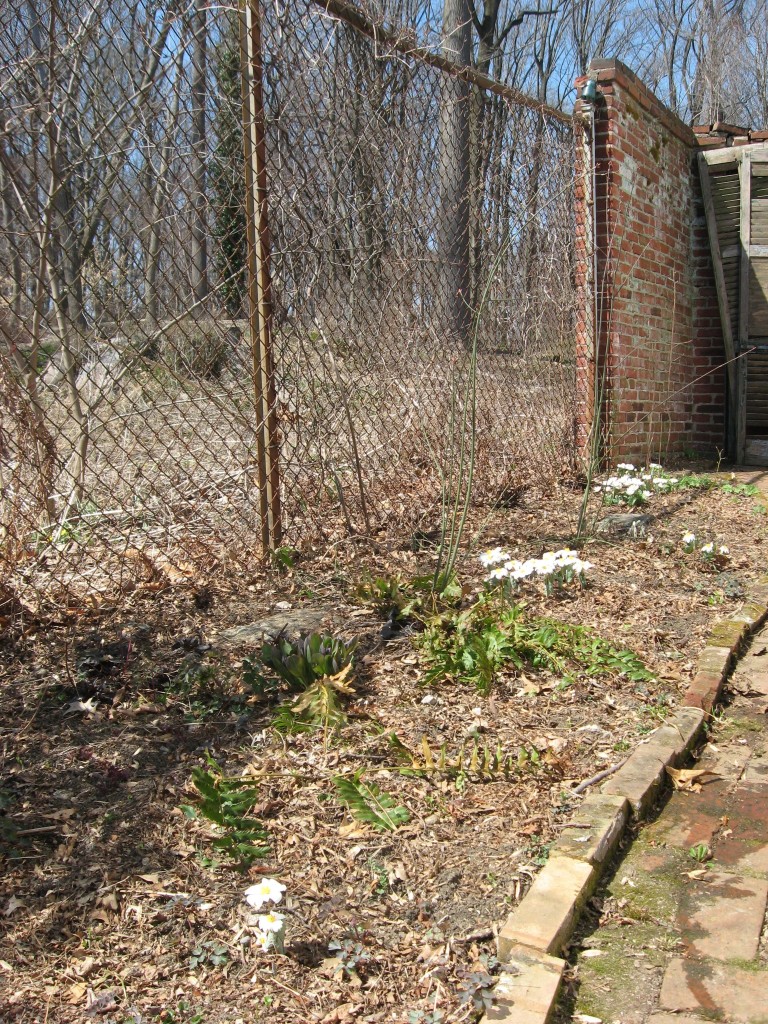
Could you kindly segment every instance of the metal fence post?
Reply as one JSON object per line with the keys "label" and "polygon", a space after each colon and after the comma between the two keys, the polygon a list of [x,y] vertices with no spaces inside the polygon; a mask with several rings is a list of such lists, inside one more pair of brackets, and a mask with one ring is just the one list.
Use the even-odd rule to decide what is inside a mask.
{"label": "metal fence post", "polygon": [[255,401],[257,420],[257,462],[263,551],[273,551],[280,545],[282,528],[279,464],[279,448],[272,338],[273,322],[267,192],[265,130],[262,80],[263,70],[259,0],[243,0],[240,17],[244,157],[248,258],[249,323],[253,363]]}

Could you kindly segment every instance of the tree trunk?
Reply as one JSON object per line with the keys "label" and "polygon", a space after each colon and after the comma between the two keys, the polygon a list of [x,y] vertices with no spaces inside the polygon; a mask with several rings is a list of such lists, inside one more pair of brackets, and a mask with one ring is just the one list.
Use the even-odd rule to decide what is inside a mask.
{"label": "tree trunk", "polygon": [[206,189],[206,110],[207,36],[207,0],[197,0],[190,19],[193,39],[192,77],[191,81],[192,125],[190,141],[191,159],[190,180],[192,193],[190,197],[192,213],[192,237],[191,266],[193,299],[196,304],[206,300],[209,290],[207,259]]}
{"label": "tree trunk", "polygon": [[[469,347],[472,315],[470,300],[470,206],[469,201],[470,165],[470,91],[467,83],[447,75],[442,79],[439,174],[440,205],[438,225],[439,301],[442,331]],[[467,67],[471,60],[471,24],[468,0],[444,0],[442,54],[459,66]]]}

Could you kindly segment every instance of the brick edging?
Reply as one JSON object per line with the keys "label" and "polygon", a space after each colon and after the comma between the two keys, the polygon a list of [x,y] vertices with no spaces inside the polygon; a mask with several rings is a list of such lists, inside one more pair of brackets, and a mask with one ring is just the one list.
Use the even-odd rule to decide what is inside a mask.
{"label": "brick edging", "polygon": [[731,669],[751,636],[768,618],[768,577],[762,578],[751,590],[747,601],[736,614],[717,623],[698,659],[697,671],[676,713],[633,751],[622,767],[595,793],[589,793],[579,807],[577,817],[566,827],[552,847],[549,858],[522,901],[508,917],[498,936],[498,955],[504,970],[494,992],[494,1005],[483,1018],[483,1023],[547,1024],[556,1005],[566,961],[560,956],[575,930],[584,905],[595,890],[630,821],[644,818],[666,784],[666,769],[684,762],[698,743]]}

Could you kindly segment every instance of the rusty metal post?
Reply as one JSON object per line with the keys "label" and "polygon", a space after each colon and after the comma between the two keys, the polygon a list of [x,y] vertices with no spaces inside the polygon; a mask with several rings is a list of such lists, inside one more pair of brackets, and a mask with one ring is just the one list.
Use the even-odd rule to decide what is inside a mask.
{"label": "rusty metal post", "polygon": [[279,465],[279,445],[272,339],[273,318],[270,267],[270,241],[268,223],[265,129],[262,80],[263,74],[259,0],[242,0],[240,14],[241,70],[248,260],[249,325],[252,351],[257,428],[257,455],[263,553],[273,551],[280,545],[282,530]]}

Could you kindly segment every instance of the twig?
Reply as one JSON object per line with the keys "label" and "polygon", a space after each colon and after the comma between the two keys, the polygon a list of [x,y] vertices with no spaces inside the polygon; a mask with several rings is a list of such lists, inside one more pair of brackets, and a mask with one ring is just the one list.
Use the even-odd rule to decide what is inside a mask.
{"label": "twig", "polygon": [[613,765],[581,783],[570,792],[574,795],[582,793],[591,786],[602,781],[620,769],[625,764],[627,759]]}

